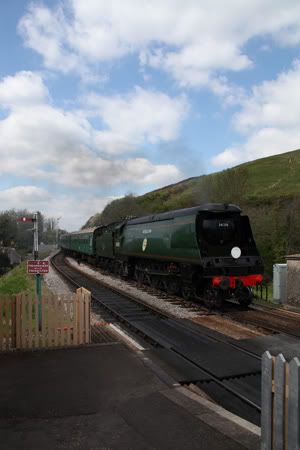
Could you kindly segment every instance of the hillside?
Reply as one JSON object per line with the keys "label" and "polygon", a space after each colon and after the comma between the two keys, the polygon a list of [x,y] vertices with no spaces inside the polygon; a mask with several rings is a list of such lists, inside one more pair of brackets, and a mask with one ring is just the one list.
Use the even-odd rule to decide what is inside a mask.
{"label": "hillside", "polygon": [[[190,197],[195,196],[204,201],[208,201],[217,194],[223,196],[226,194],[218,191],[217,183],[221,189],[220,184],[227,184],[231,195],[240,197],[244,201],[252,202],[257,200],[265,202],[279,198],[285,198],[300,194],[300,150],[298,150],[278,155],[264,158],[240,165],[230,169],[208,175],[202,175],[198,177],[194,177],[166,187],[161,188],[139,197],[142,202],[162,197],[172,202],[172,196],[180,194],[184,197]],[[239,193],[233,191],[235,187],[242,187],[243,192]]]}
{"label": "hillside", "polygon": [[205,202],[226,202],[237,203],[250,218],[257,243],[265,262],[267,272],[271,274],[273,262],[285,262],[284,256],[289,253],[300,252],[300,149],[282,154],[252,161],[221,172],[191,178],[172,185],[161,188],[138,197],[130,195],[112,202],[102,211],[89,219],[85,226],[93,226],[114,221],[129,215],[137,216],[153,212],[159,212],[192,206]]}

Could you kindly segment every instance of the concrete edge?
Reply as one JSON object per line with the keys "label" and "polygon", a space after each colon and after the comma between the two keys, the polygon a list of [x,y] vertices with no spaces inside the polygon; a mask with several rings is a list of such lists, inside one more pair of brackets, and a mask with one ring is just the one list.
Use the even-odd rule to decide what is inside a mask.
{"label": "concrete edge", "polygon": [[243,428],[259,437],[260,437],[261,433],[261,429],[256,425],[244,419],[225,409],[219,405],[210,401],[203,397],[197,394],[182,386],[176,390],[178,390],[186,396],[204,406],[212,411],[217,414]]}
{"label": "concrete edge", "polygon": [[234,441],[248,450],[260,449],[260,428],[237,416],[217,405],[184,387],[177,387],[179,388],[165,390],[162,394],[172,401],[188,411],[192,415],[200,421],[203,422],[223,435]]}
{"label": "concrete edge", "polygon": [[[177,403],[189,410],[194,415],[205,422],[212,427],[217,429],[229,437],[243,443],[244,446],[249,440],[249,434],[258,439],[261,437],[261,428],[244,419],[225,409],[221,406],[201,396],[201,390],[196,388],[200,393],[193,392],[189,389],[180,385],[175,379],[144,353],[146,349],[137,342],[124,331],[116,325],[110,324],[111,327],[131,349],[135,350],[138,356],[148,368],[154,372],[158,378],[168,386],[169,390],[175,391],[201,406],[200,414],[196,412],[195,408],[188,406],[177,400]],[[238,435],[240,439],[237,440],[237,430],[229,431],[228,422],[234,425],[240,429]],[[172,400],[176,402],[176,396],[172,399],[173,395],[164,394]],[[217,415],[224,423],[215,420]],[[246,437],[243,429],[248,434]],[[205,407],[206,413],[202,412]],[[250,446],[249,448],[254,448]]]}
{"label": "concrete edge", "polygon": [[161,394],[187,411],[196,418],[230,439],[250,450],[258,449],[260,444],[260,437],[261,433],[259,427],[234,414],[208,399],[202,396],[202,392],[199,388],[195,386],[195,392],[183,386],[179,383],[155,362],[145,355],[144,351],[138,351],[137,353],[147,367],[166,385],[166,389],[161,390]]}
{"label": "concrete edge", "polygon": [[124,342],[126,344],[131,348],[132,348],[137,351],[142,351],[146,349],[143,347],[136,341],[131,337],[123,330],[118,326],[114,324],[110,323],[109,322],[109,326],[113,331],[113,332],[119,335],[120,337]]}

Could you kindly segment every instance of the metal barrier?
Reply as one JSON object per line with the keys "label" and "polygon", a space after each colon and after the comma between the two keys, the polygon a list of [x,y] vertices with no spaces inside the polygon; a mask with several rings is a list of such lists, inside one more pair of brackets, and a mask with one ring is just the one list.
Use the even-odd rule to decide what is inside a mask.
{"label": "metal barrier", "polygon": [[254,288],[253,286],[253,292],[256,297],[262,300],[264,300],[268,301],[269,295],[269,285],[270,284],[262,282],[264,283],[257,284]]}
{"label": "metal barrier", "polygon": [[263,354],[262,361],[262,402],[261,425],[261,450],[300,450],[300,364],[299,360],[296,356],[288,363],[282,354],[275,357],[271,355],[268,350]]}

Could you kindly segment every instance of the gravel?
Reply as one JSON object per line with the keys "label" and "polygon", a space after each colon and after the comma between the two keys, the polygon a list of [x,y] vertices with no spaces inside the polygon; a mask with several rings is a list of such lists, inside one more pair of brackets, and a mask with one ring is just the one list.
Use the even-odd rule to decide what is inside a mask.
{"label": "gravel", "polygon": [[[49,273],[44,275],[44,280],[48,287],[50,291],[54,293],[55,294],[69,294],[74,293],[74,289],[71,288],[61,277],[52,267],[50,263],[49,266]],[[44,259],[49,261],[53,255],[53,254]]]}
{"label": "gravel", "polygon": [[243,339],[251,338],[264,335],[267,333],[261,332],[253,327],[249,327],[235,322],[229,319],[216,314],[206,317],[201,317],[193,318],[193,321],[213,330],[217,331],[223,334],[231,337],[236,340]]}
{"label": "gravel", "polygon": [[[82,262],[79,265],[77,261],[69,257],[66,259],[69,265],[89,275],[98,280],[108,287],[112,287],[152,306],[177,318],[188,319],[207,327],[236,339],[249,338],[263,334],[252,327],[240,324],[216,314],[208,314],[206,310],[201,310],[201,305],[198,312],[194,307],[190,310],[183,306],[177,305],[155,295],[150,294],[139,289],[124,280],[102,273],[98,269],[90,267]],[[50,266],[49,270],[49,274],[45,275],[44,279],[51,291],[57,294],[65,294],[75,292],[62,279]],[[91,314],[91,323],[97,325],[101,325],[106,323],[97,307]]]}
{"label": "gravel", "polygon": [[198,314],[193,311],[190,311],[183,307],[166,302],[165,300],[150,294],[142,291],[136,287],[132,286],[124,280],[119,279],[108,275],[103,274],[97,270],[92,268],[81,262],[80,265],[73,259],[68,257],[66,259],[71,266],[91,276],[100,281],[109,287],[112,287],[118,290],[128,294],[133,297],[159,309],[177,318],[190,318],[197,317],[201,315],[201,310]]}
{"label": "gravel", "polygon": [[[61,294],[73,294],[75,290],[71,288],[61,277],[52,267],[49,263],[49,273],[44,275],[44,280],[48,287],[51,292],[58,295]],[[102,326],[106,324],[99,312],[91,311],[91,324],[93,325]],[[51,257],[53,257],[55,253],[44,259],[50,261]]]}

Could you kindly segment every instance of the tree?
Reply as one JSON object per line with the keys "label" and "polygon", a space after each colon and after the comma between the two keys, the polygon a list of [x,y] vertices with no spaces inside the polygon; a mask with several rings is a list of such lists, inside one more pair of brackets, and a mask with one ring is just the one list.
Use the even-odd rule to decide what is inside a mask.
{"label": "tree", "polygon": [[9,258],[6,253],[4,253],[0,252],[0,275],[2,275],[7,272],[10,267],[10,262]]}
{"label": "tree", "polygon": [[9,211],[5,211],[7,212],[0,213],[0,242],[2,246],[10,246],[12,242],[16,241],[17,235],[17,225],[16,221],[13,216]]}
{"label": "tree", "polygon": [[[33,222],[21,222],[17,220],[22,217],[33,217],[33,213],[25,209],[23,210],[11,210],[0,212],[0,246],[15,247],[26,252],[32,251],[33,241]],[[56,233],[55,228],[56,222],[56,218],[45,218],[41,212],[38,212],[39,242],[50,243],[55,243]],[[45,228],[51,231],[50,233],[44,232]]]}
{"label": "tree", "polygon": [[215,174],[212,179],[211,187],[210,191],[210,195],[213,201],[224,203],[237,203],[239,204],[245,200],[245,195],[247,190],[248,180],[249,179],[248,170],[244,167],[237,167],[237,168],[225,170],[225,171]]}
{"label": "tree", "polygon": [[85,228],[93,226],[107,225],[107,224],[120,221],[130,217],[135,217],[147,214],[145,210],[137,201],[136,197],[132,194],[129,194],[122,198],[114,200],[108,204],[100,214],[95,215],[87,221],[87,223],[81,228]]}

